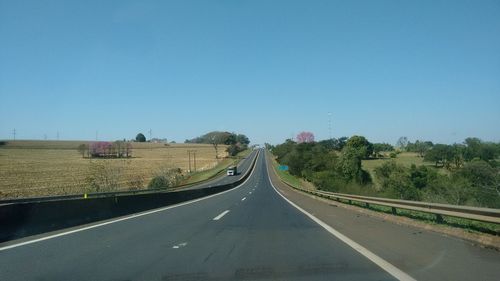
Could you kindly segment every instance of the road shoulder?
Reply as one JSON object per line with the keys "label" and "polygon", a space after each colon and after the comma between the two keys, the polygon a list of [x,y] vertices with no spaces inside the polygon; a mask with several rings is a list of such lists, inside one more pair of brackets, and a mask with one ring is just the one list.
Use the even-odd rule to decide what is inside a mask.
{"label": "road shoulder", "polygon": [[427,280],[472,280],[479,275],[486,280],[496,280],[500,272],[497,266],[500,262],[500,253],[494,249],[479,247],[478,244],[441,233],[437,233],[431,229],[430,225],[419,227],[392,220],[388,215],[316,197],[295,190],[280,181],[268,161],[268,172],[275,187],[288,199],[341,233],[350,238],[397,267],[418,279]]}

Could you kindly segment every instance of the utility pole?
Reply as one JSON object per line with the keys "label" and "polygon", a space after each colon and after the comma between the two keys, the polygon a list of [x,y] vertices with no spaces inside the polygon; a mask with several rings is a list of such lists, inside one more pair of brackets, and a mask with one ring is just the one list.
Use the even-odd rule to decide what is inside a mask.
{"label": "utility pole", "polygon": [[197,168],[196,170],[196,149],[194,152],[194,170],[196,173]]}
{"label": "utility pole", "polygon": [[196,150],[187,150],[188,154],[189,168],[190,173],[191,171],[191,153],[193,156],[193,163],[195,173],[196,171]]}
{"label": "utility pole", "polygon": [[152,150],[152,129],[149,129],[149,138],[150,146],[150,150]]}
{"label": "utility pole", "polygon": [[58,141],[59,139],[59,132],[58,130],[56,135],[58,135],[56,137]]}
{"label": "utility pole", "polygon": [[13,132],[13,139],[15,142],[16,138],[16,130],[14,127]]}
{"label": "utility pole", "polygon": [[98,131],[96,129],[96,142],[98,139]]}

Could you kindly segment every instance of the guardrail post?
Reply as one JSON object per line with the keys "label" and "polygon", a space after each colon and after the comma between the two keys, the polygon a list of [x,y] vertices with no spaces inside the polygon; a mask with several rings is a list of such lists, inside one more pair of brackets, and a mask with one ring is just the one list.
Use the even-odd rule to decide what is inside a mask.
{"label": "guardrail post", "polygon": [[394,207],[392,207],[391,210],[393,215],[397,215],[397,209]]}
{"label": "guardrail post", "polygon": [[440,223],[444,223],[444,220],[441,214],[435,214],[436,222],[442,224]]}

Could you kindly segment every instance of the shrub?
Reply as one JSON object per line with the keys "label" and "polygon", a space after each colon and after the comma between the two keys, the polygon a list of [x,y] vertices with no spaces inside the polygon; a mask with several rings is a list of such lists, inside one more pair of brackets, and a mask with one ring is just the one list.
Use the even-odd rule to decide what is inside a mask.
{"label": "shrub", "polygon": [[148,188],[152,189],[161,188],[166,188],[173,187],[179,184],[179,183],[183,178],[182,172],[179,168],[167,169],[163,168],[156,172],[156,176],[152,179],[148,185]]}
{"label": "shrub", "polygon": [[164,176],[157,176],[153,178],[148,185],[148,188],[151,189],[155,189],[166,188],[170,187],[170,183],[168,179]]}

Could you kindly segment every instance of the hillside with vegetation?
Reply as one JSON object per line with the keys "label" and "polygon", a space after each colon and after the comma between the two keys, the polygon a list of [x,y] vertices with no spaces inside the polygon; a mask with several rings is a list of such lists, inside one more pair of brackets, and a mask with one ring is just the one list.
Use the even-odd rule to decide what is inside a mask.
{"label": "hillside with vegetation", "polygon": [[435,144],[429,141],[417,141],[413,143],[404,138],[400,138],[395,149],[392,145],[381,143],[370,143],[363,135],[321,141],[298,142],[288,139],[283,143],[275,146],[267,145],[280,164],[288,166],[290,174],[296,176],[314,184],[318,189],[346,193],[376,196],[392,198],[485,207],[500,208],[500,143],[485,142],[477,138],[468,138],[461,144]]}

